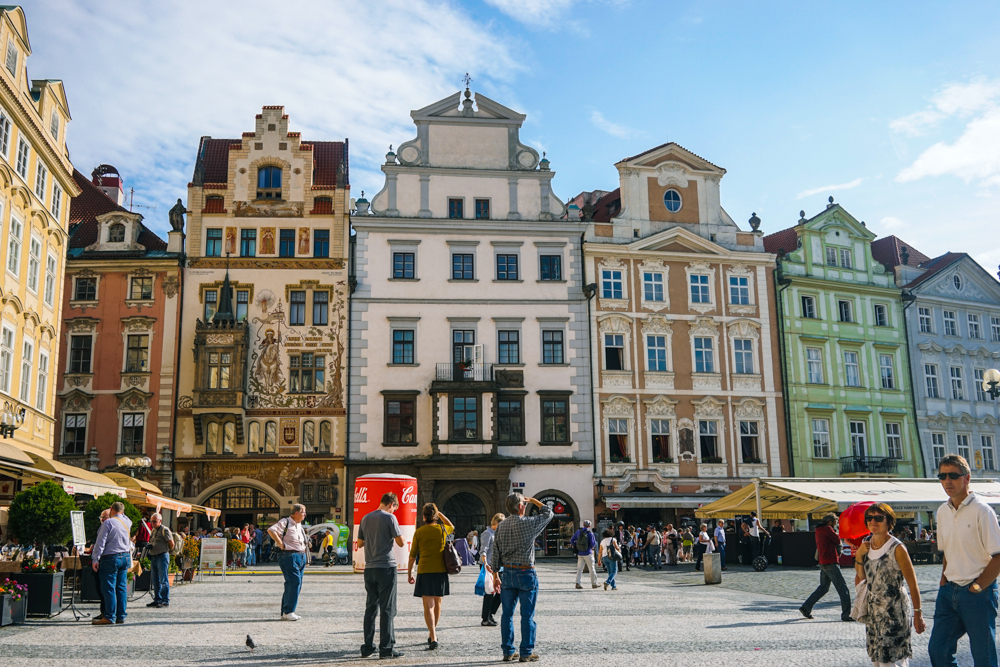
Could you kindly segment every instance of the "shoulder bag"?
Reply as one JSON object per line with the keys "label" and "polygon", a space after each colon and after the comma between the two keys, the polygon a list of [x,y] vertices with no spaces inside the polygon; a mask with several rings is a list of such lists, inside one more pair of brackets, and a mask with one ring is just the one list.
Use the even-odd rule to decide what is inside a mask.
{"label": "shoulder bag", "polygon": [[461,562],[461,558],[452,542],[448,542],[446,538],[447,536],[444,526],[441,526],[442,538],[444,542],[443,553],[444,564],[446,570],[449,575],[456,575],[460,573],[462,568]]}

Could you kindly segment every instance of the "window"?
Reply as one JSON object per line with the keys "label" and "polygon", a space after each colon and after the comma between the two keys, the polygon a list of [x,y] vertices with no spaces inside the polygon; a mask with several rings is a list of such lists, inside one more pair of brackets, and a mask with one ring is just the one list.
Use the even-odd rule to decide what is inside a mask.
{"label": "window", "polygon": [[395,252],[393,255],[393,279],[414,279],[414,265],[415,253],[409,252]]}
{"label": "window", "polygon": [[325,258],[329,257],[330,247],[330,234],[329,230],[323,229],[316,229],[314,232],[314,258]]}
{"label": "window", "polygon": [[946,336],[957,336],[957,323],[956,316],[954,311],[945,310],[943,311],[944,327],[944,332]]}
{"label": "window", "polygon": [[299,355],[290,355],[289,393],[325,393],[325,356],[312,353],[303,353]]}
{"label": "window", "polygon": [[451,219],[459,219],[464,218],[464,200],[457,198],[449,198],[448,203],[448,217]]}
{"label": "window", "polygon": [[241,242],[240,255],[244,257],[252,257],[256,256],[256,243],[257,229],[241,229]]}
{"label": "window", "polygon": [[475,354],[474,348],[475,340],[475,330],[452,330],[453,363],[469,362],[474,360]]}
{"label": "window", "polygon": [[54,110],[53,110],[50,117],[50,133],[54,139],[58,140],[59,134],[60,121],[58,113]]}
{"label": "window", "polygon": [[840,264],[842,268],[849,269],[853,267],[852,257],[852,253],[850,249],[840,249]]}
{"label": "window", "polygon": [[805,318],[815,319],[816,317],[815,298],[811,296],[801,296],[802,313],[802,317]]}
{"label": "window", "polygon": [[122,436],[121,453],[128,453],[139,454],[143,453],[144,413],[127,413],[123,415],[122,428]]}
{"label": "window", "polygon": [[849,425],[850,429],[853,456],[858,457],[863,457],[867,456],[867,444],[866,437],[865,422],[859,421],[851,421]]}
{"label": "window", "polygon": [[279,257],[295,257],[295,248],[296,242],[294,229],[279,229]]}
{"label": "window", "polygon": [[950,369],[951,391],[953,400],[964,400],[964,392],[962,372],[962,367],[952,366]]}
{"label": "window", "polygon": [[30,148],[28,143],[23,138],[19,138],[17,154],[15,166],[17,172],[25,182],[27,179],[27,173],[30,154]]}
{"label": "window", "polygon": [[852,387],[861,387],[860,377],[859,358],[857,352],[849,351],[845,351],[844,356],[846,385]]}
{"label": "window", "polygon": [[29,256],[27,282],[28,289],[32,292],[37,292],[40,268],[41,241],[32,235],[29,241]]}
{"label": "window", "polygon": [[490,219],[490,200],[486,199],[475,199],[475,215],[476,219]]}
{"label": "window", "polygon": [[223,350],[209,350],[208,355],[207,373],[208,375],[207,388],[213,390],[222,390],[230,388],[232,352]]}
{"label": "window", "polygon": [[245,321],[248,315],[249,295],[249,290],[236,290],[236,308],[235,317],[237,321]]}
{"label": "window", "polygon": [[957,453],[968,461],[973,460],[970,453],[969,434],[956,434],[957,446]]}
{"label": "window", "polygon": [[395,330],[392,332],[393,338],[392,364],[414,364],[414,330]]}
{"label": "window", "polygon": [[151,300],[153,297],[153,277],[132,277],[131,282],[130,299],[135,300]]}
{"label": "window", "polygon": [[314,451],[315,441],[315,423],[309,420],[305,420],[303,423],[302,432],[302,451],[305,453],[310,453]]}
{"label": "window", "polygon": [[17,76],[18,49],[13,39],[8,39],[5,63],[6,67],[12,76]]}
{"label": "window", "polygon": [[453,271],[452,280],[474,280],[474,271],[473,254],[461,254],[457,253],[452,255],[453,265]]}
{"label": "window", "polygon": [[126,372],[144,372],[148,370],[148,355],[149,335],[129,335],[127,338]]}
{"label": "window", "polygon": [[515,254],[496,254],[497,280],[518,280],[518,256]]}
{"label": "window", "polygon": [[806,348],[808,383],[821,384],[824,382],[823,376],[822,353],[819,348]]}
{"label": "window", "polygon": [[620,270],[602,270],[602,298],[607,299],[623,299],[623,272]]}
{"label": "window", "polygon": [[682,205],[682,201],[681,196],[677,190],[669,189],[664,192],[664,204],[667,210],[672,213],[679,211]]}
{"label": "window", "polygon": [[811,419],[812,429],[812,435],[815,458],[831,458],[830,440],[829,420],[825,419]]}
{"label": "window", "polygon": [[274,453],[276,449],[277,431],[277,424],[273,421],[268,421],[265,425],[264,453]]}
{"label": "window", "polygon": [[64,454],[86,454],[86,414],[67,414],[65,420],[65,427],[63,443],[63,450]]}
{"label": "window", "polygon": [[19,394],[19,400],[27,404],[30,394],[30,384],[32,372],[33,356],[33,344],[25,339],[22,346],[21,371]]}
{"label": "window", "polygon": [[933,464],[934,469],[939,469],[941,459],[946,455],[945,436],[943,433],[932,433],[932,442]]}
{"label": "window", "polygon": [[520,364],[519,339],[519,331],[515,330],[503,330],[498,332],[498,364]]}
{"label": "window", "polygon": [[564,340],[563,331],[559,330],[542,331],[543,349],[542,364],[564,364],[563,344]]}
{"label": "window", "polygon": [[55,279],[57,267],[57,263],[56,258],[52,255],[47,255],[46,268],[44,294],[44,302],[51,307],[54,302],[54,293]]}
{"label": "window", "polygon": [[306,291],[291,291],[289,301],[289,325],[294,326],[303,326],[305,322]]}
{"label": "window", "polygon": [[1000,342],[1000,317],[990,317],[991,321],[992,341],[995,342]]}
{"label": "window", "polygon": [[981,439],[983,462],[984,469],[988,471],[994,471],[996,470],[992,435],[982,435]]}
{"label": "window", "polygon": [[10,119],[5,112],[0,111],[0,153],[6,158],[8,157],[11,123]]}
{"label": "window", "polygon": [[933,364],[925,364],[924,367],[926,392],[928,397],[933,398],[939,398],[938,375],[937,366]]}
{"label": "window", "polygon": [[235,443],[235,422],[231,421],[227,421],[222,424],[223,448],[223,454],[233,454],[233,447]]}
{"label": "window", "polygon": [[247,438],[247,449],[248,453],[258,453],[260,450],[260,422],[252,421],[248,423]]}
{"label": "window", "polygon": [[519,398],[511,398],[501,397],[498,401],[498,441],[506,443],[524,443],[523,422],[523,401]]}
{"label": "window", "polygon": [[36,409],[43,411],[45,410],[47,391],[48,368],[49,358],[45,352],[40,351],[39,356],[39,365],[37,382],[35,403]]}
{"label": "window", "polygon": [[852,305],[851,301],[842,300],[838,301],[839,321],[849,323],[854,322],[853,318]]}
{"label": "window", "polygon": [[752,339],[734,339],[735,359],[735,373],[740,374],[754,374],[753,353],[753,343]]}
{"label": "window", "polygon": [[[92,346],[92,336],[88,335],[70,336],[70,356],[69,373],[86,374],[91,373]],[[3,333],[6,340],[7,329]]]}
{"label": "window", "polygon": [[898,459],[903,459],[902,450],[901,425],[898,423],[890,422],[885,424],[886,441],[887,451],[889,458]]}
{"label": "window", "polygon": [[274,166],[259,167],[258,173],[257,196],[258,199],[280,199],[282,195],[282,168]]}
{"label": "window", "polygon": [[222,228],[210,228],[206,230],[206,248],[205,257],[220,257],[222,253]]}
{"label": "window", "polygon": [[874,312],[875,326],[883,327],[888,326],[888,319],[886,306],[881,304],[874,304]]}
{"label": "window", "polygon": [[646,339],[647,343],[647,370],[652,371],[667,371],[667,360],[666,337],[657,335],[647,335]]}
{"label": "window", "polygon": [[320,422],[319,429],[319,453],[331,453],[332,436],[332,425],[330,421],[325,420]]}
{"label": "window", "polygon": [[96,287],[97,281],[96,277],[76,277],[74,287],[74,294],[73,299],[80,301],[91,301],[96,300]]}
{"label": "window", "polygon": [[837,249],[833,247],[826,247],[826,263],[828,266],[837,267],[838,265],[838,256]]}
{"label": "window", "polygon": [[415,401],[411,399],[389,399],[386,404],[386,414],[385,443],[393,445],[413,444],[415,440]]}
{"label": "window", "polygon": [[542,403],[542,443],[568,443],[568,400],[564,398],[543,398]]}
{"label": "window", "polygon": [[717,421],[699,420],[699,436],[702,462],[719,462],[718,445],[718,425]]}
{"label": "window", "polygon": [[661,419],[650,419],[651,444],[653,463],[669,463],[673,461],[670,444],[671,430],[670,421]]}
{"label": "window", "polygon": [[983,388],[985,369],[974,369],[974,383],[976,391],[976,400],[984,402],[991,400],[988,393]]}
{"label": "window", "polygon": [[919,328],[920,332],[925,333],[933,333],[933,313],[931,308],[923,308],[918,308]]}
{"label": "window", "polygon": [[695,337],[694,342],[696,367],[694,372],[701,373],[714,373],[714,363],[713,340],[709,337]]}
{"label": "window", "polygon": [[644,300],[652,302],[664,302],[664,296],[663,274],[654,272],[643,272],[643,296]]}
{"label": "window", "polygon": [[328,324],[329,302],[329,292],[315,289],[312,293],[313,303],[313,309],[312,322],[313,326],[325,326]]}
{"label": "window", "polygon": [[205,305],[204,314],[205,322],[209,322],[216,313],[217,309],[218,292],[214,290],[209,290],[204,292]]}
{"label": "window", "polygon": [[729,276],[730,290],[730,303],[736,305],[750,305],[749,286],[749,277]]}
{"label": "window", "polygon": [[23,233],[23,223],[11,214],[10,221],[10,228],[8,246],[7,270],[16,276],[19,272],[20,262],[21,240]]}
{"label": "window", "polygon": [[604,334],[605,354],[605,370],[624,370],[625,363],[624,348],[624,336],[620,334]]}
{"label": "window", "polygon": [[740,421],[739,427],[740,431],[741,454],[743,463],[757,463],[761,462],[759,450],[759,423],[755,421]]}
{"label": "window", "polygon": [[894,374],[894,366],[892,354],[879,354],[879,361],[881,385],[882,389],[895,389]]}
{"label": "window", "polygon": [[39,159],[37,162],[35,185],[34,191],[36,195],[42,202],[44,204],[48,172],[43,162]]}
{"label": "window", "polygon": [[968,314],[968,319],[969,337],[973,339],[982,339],[982,333],[980,320],[980,316],[977,314]]}
{"label": "window", "polygon": [[474,440],[478,438],[478,397],[452,397],[452,438],[456,440]]}
{"label": "window", "polygon": [[709,288],[709,275],[694,274],[690,276],[690,283],[691,299],[692,303],[711,303]]}
{"label": "window", "polygon": [[957,274],[953,276],[953,283],[956,289],[957,290],[961,291],[963,284],[962,277]]}
{"label": "window", "polygon": [[125,241],[125,226],[121,224],[114,224],[109,226],[107,239],[109,243],[121,243]]}
{"label": "window", "polygon": [[547,280],[556,281],[562,280],[561,273],[561,255],[542,255],[540,258],[540,280],[547,281]]}
{"label": "window", "polygon": [[630,461],[628,442],[628,419],[608,419],[609,452],[610,462],[626,462]]}

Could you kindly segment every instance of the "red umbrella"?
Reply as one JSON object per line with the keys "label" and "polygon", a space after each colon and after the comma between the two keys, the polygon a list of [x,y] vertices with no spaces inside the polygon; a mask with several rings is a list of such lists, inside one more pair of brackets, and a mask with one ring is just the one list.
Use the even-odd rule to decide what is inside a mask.
{"label": "red umbrella", "polygon": [[860,545],[862,539],[870,533],[867,527],[864,517],[866,510],[871,506],[875,505],[875,501],[866,501],[853,504],[846,509],[839,517],[839,536],[857,546]]}

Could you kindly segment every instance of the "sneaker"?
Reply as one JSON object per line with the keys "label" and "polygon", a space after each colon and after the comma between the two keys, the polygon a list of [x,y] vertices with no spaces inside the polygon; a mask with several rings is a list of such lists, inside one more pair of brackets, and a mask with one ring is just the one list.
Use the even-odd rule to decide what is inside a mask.
{"label": "sneaker", "polygon": [[164,606],[159,602],[153,601],[155,602],[148,603],[146,606],[150,608],[158,608],[162,606]]}
{"label": "sneaker", "polygon": [[393,649],[389,652],[380,652],[379,657],[382,658],[394,658],[403,657],[405,653]]}
{"label": "sneaker", "polygon": [[124,624],[124,619],[119,619],[115,621],[115,624]]}
{"label": "sneaker", "polygon": [[807,612],[804,607],[800,607],[799,610],[802,615],[806,618],[808,619],[812,619],[813,617],[810,612]]}
{"label": "sneaker", "polygon": [[281,620],[288,621],[297,621],[301,619],[301,617],[294,613],[289,613],[281,615]]}
{"label": "sneaker", "polygon": [[535,662],[540,659],[538,655],[534,653],[528,656],[522,656],[519,658],[519,662]]}
{"label": "sneaker", "polygon": [[504,655],[502,662],[512,662],[516,660],[517,660],[517,658],[516,654],[512,654],[508,655]]}
{"label": "sneaker", "polygon": [[362,645],[360,651],[362,658],[366,658],[372,655],[376,650],[374,646],[368,646]]}
{"label": "sneaker", "polygon": [[593,585],[592,583],[592,589],[594,589],[599,588],[599,584],[594,583]]}
{"label": "sneaker", "polygon": [[489,621],[485,619],[484,618],[481,622],[481,626],[488,627],[492,626],[491,625]]}
{"label": "sneaker", "polygon": [[581,589],[583,588],[581,584],[579,583],[578,582],[575,586],[576,589]]}
{"label": "sneaker", "polygon": [[606,581],[604,584],[604,589],[605,591],[608,590],[608,584]]}
{"label": "sneaker", "polygon": [[492,618],[488,619],[487,623],[490,627],[494,627],[498,626],[498,622],[495,619]]}

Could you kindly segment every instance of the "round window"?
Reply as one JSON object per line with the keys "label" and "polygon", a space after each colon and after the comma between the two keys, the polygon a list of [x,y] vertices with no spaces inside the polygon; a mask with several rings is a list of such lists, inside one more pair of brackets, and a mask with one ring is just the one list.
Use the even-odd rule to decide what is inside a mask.
{"label": "round window", "polygon": [[957,274],[953,276],[953,283],[955,287],[958,291],[962,289],[962,280],[961,276]]}
{"label": "round window", "polygon": [[664,204],[667,210],[671,212],[675,212],[679,211],[682,205],[681,196],[679,192],[673,189],[668,189],[664,194]]}

